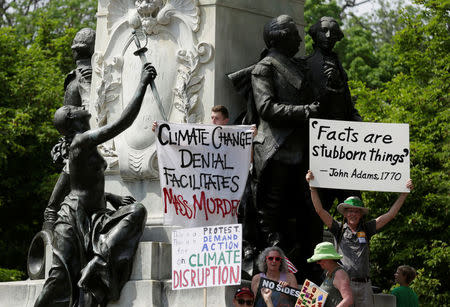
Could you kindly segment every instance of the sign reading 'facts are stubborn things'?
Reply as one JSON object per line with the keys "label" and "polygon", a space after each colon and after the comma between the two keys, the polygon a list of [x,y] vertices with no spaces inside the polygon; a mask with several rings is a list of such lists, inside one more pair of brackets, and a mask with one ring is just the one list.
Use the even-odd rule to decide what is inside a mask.
{"label": "sign reading 'facts are stubborn things'", "polygon": [[406,183],[410,176],[409,124],[403,124],[359,122],[316,119],[310,119],[309,127],[310,135],[310,168],[314,175],[314,179],[309,183],[315,187],[361,190],[401,192],[410,192],[406,187]]}
{"label": "sign reading 'facts are stubborn things'", "polygon": [[194,124],[178,124],[162,122],[158,123],[157,134],[157,149],[161,188],[161,195],[164,208],[166,224],[188,227],[229,224],[237,223],[237,211],[246,183],[249,169],[252,144],[252,133],[251,126],[225,126]]}

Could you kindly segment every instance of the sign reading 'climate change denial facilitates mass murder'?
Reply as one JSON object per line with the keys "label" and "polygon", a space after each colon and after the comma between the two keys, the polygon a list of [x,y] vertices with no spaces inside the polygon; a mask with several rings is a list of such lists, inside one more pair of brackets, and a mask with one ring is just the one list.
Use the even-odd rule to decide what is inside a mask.
{"label": "sign reading 'climate change denial facilitates mass murder'", "polygon": [[160,122],[156,131],[157,139],[157,149],[161,188],[161,195],[164,208],[166,224],[188,227],[229,224],[237,223],[237,211],[246,183],[249,170],[252,141],[252,133],[251,126],[225,126],[194,124],[179,124]]}
{"label": "sign reading 'climate change denial facilitates mass murder'", "polygon": [[233,224],[231,225],[209,226],[203,227],[179,229],[172,232],[172,290],[178,290],[192,288],[233,285],[240,284],[241,280],[241,261],[242,239],[242,224]]}
{"label": "sign reading 'climate change denial facilitates mass murder'", "polygon": [[310,168],[314,175],[314,180],[309,184],[316,187],[363,190],[399,192],[410,192],[406,187],[406,183],[410,176],[409,124],[377,123],[310,119],[309,125],[310,133]]}

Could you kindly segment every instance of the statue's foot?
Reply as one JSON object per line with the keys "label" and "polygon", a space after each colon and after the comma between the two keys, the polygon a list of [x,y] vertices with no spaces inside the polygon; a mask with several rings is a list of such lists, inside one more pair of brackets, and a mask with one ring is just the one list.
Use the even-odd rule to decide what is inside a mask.
{"label": "statue's foot", "polygon": [[78,282],[78,286],[85,291],[89,291],[92,292],[92,285],[98,285],[99,281],[103,280],[105,276],[104,276],[107,271],[106,268],[106,263],[100,256],[96,255],[92,260],[88,262],[88,263],[81,271],[81,277]]}
{"label": "statue's foot", "polygon": [[97,302],[103,302],[105,297],[106,291],[106,285],[109,285],[110,277],[108,273],[107,264],[100,256],[96,255],[81,271],[81,277],[79,281],[78,280],[78,285],[84,292],[92,294]]}

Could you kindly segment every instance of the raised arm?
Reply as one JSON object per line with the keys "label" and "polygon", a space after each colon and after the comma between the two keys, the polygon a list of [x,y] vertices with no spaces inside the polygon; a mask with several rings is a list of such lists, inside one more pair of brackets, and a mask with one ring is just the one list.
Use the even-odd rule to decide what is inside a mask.
{"label": "raised arm", "polygon": [[143,67],[139,84],[131,101],[124,110],[118,120],[113,123],[104,126],[97,129],[88,131],[87,133],[90,141],[97,145],[103,143],[108,140],[113,138],[131,126],[139,113],[146,90],[147,86],[156,76],[156,70],[150,63],[146,63]]}
{"label": "raised arm", "polygon": [[259,286],[260,280],[260,274],[255,274],[257,275],[254,275],[251,282],[251,286],[252,292],[256,294]]}
{"label": "raised arm", "polygon": [[265,302],[267,307],[273,307],[273,304],[271,296],[272,296],[272,290],[271,290],[267,288],[262,288],[261,291],[261,295],[263,298],[264,302]]}
{"label": "raised arm", "polygon": [[352,291],[350,285],[350,281],[347,273],[343,270],[340,269],[336,271],[334,281],[333,279],[333,284],[339,291],[342,297],[342,301],[336,306],[338,307],[347,307],[353,304],[353,298]]}
{"label": "raised arm", "polygon": [[[405,193],[401,193],[388,212],[376,218],[376,230],[378,230],[385,226],[388,223],[393,219],[394,219],[397,214],[399,211],[408,195],[408,193],[403,192]],[[410,190],[414,189],[413,188],[413,184],[411,179],[410,178],[407,182],[406,187]]]}
{"label": "raised arm", "polygon": [[[316,188],[310,186],[311,196],[312,201],[316,212],[319,216],[325,225],[329,228],[331,228],[331,227],[333,220],[332,216],[324,209],[323,208],[318,192]],[[314,177],[310,169],[308,172],[306,176],[306,181],[309,183],[312,179],[313,181]]]}

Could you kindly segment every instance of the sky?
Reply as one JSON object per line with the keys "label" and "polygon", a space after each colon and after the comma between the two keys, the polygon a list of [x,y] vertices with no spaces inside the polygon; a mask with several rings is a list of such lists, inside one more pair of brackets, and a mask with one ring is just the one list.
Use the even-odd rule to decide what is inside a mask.
{"label": "sky", "polygon": [[[379,5],[377,0],[372,0],[357,6],[356,7],[347,9],[348,11],[353,13],[358,16],[371,12],[379,8]],[[412,1],[410,0],[389,0],[390,4],[391,3],[397,2],[402,4],[403,5],[407,5],[412,3]],[[365,1],[363,0],[356,0],[356,3]],[[344,2],[344,0],[342,0],[338,2]]]}

